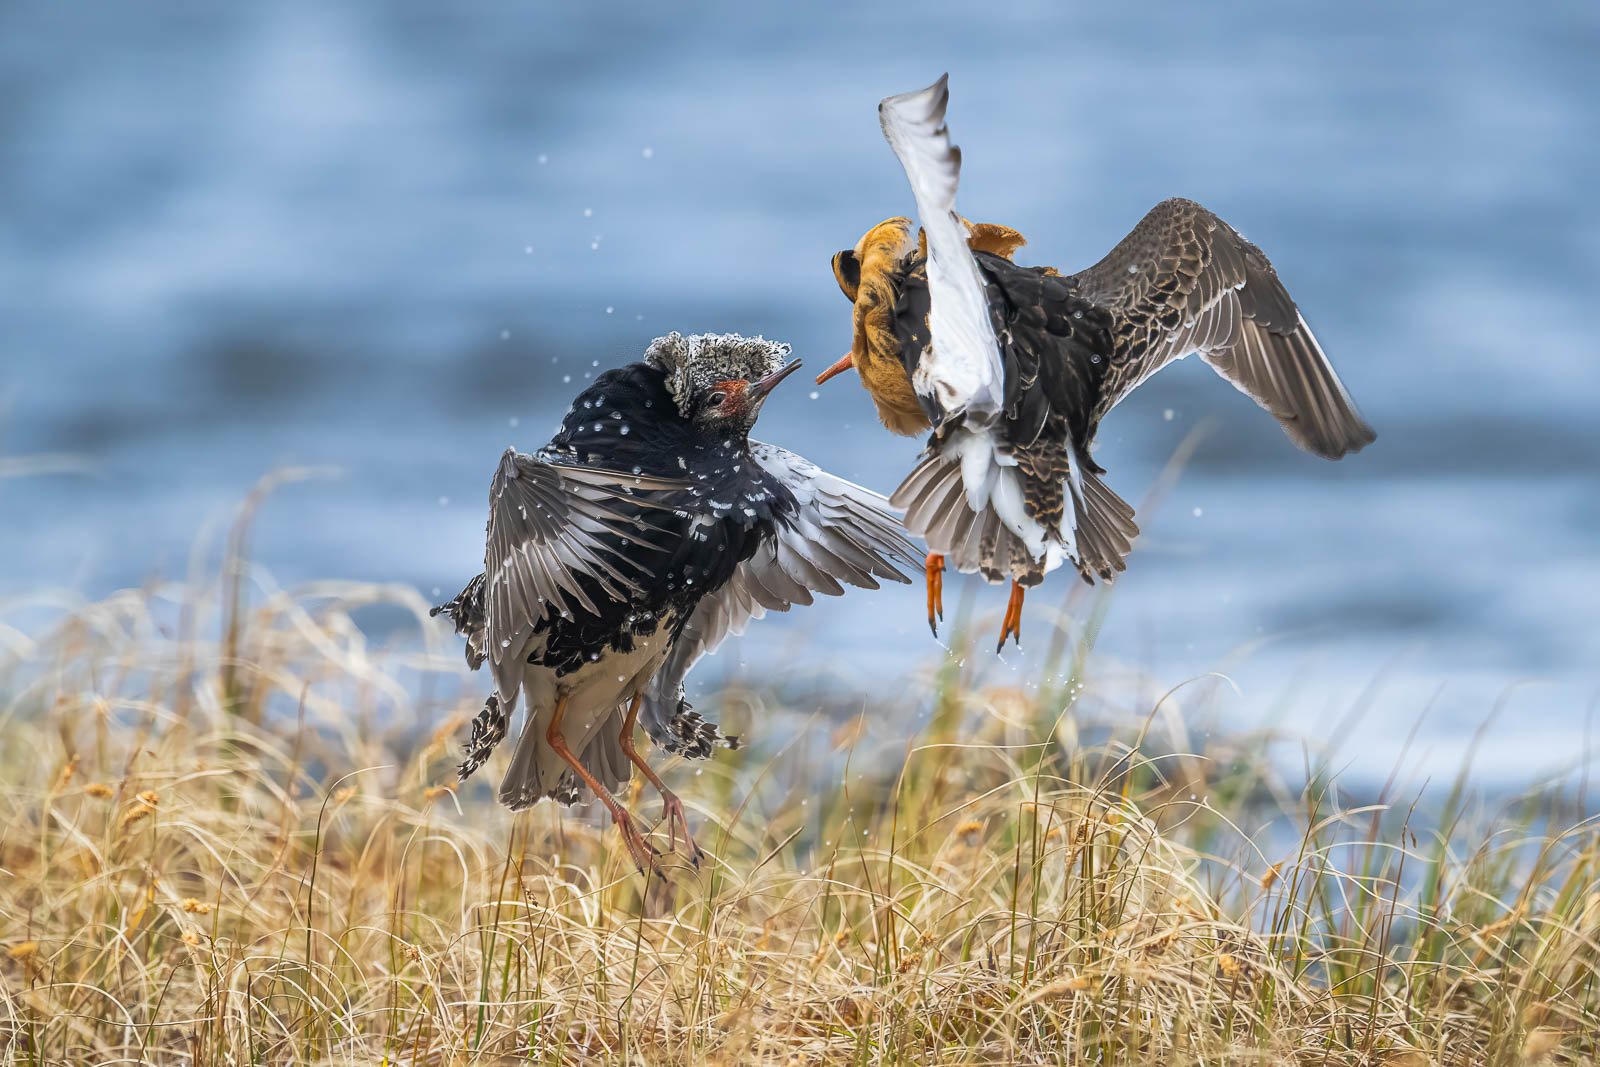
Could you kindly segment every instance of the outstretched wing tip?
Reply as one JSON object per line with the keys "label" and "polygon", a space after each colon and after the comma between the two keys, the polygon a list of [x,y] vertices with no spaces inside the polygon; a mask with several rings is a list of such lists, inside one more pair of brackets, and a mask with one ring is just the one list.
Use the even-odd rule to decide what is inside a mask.
{"label": "outstretched wing tip", "polygon": [[928,117],[942,120],[944,111],[949,99],[949,74],[946,70],[934,82],[923,88],[891,95],[880,100],[878,107],[880,116],[891,110],[897,109],[913,102],[926,99],[928,103]]}

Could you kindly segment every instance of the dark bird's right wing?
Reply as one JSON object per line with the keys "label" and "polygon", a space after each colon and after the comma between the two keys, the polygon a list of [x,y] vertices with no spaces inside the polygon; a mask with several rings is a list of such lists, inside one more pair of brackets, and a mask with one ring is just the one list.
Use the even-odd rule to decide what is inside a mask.
{"label": "dark bird's right wing", "polygon": [[481,646],[489,661],[501,699],[509,708],[520,688],[523,650],[539,622],[554,615],[599,614],[593,595],[622,600],[636,593],[652,576],[649,560],[663,548],[652,540],[662,529],[650,521],[650,512],[661,507],[654,499],[659,492],[685,488],[686,482],[578,466],[564,466],[509,449],[503,455],[491,487],[482,602],[485,632]]}
{"label": "dark bird's right wing", "polygon": [[1171,198],[1159,204],[1100,262],[1068,279],[1083,296],[1112,314],[1113,350],[1103,392],[1093,416],[1094,423],[1134,387],[1168,363],[1197,351],[1215,370],[1273,415],[1298,447],[1330,459],[1356,451],[1375,439],[1265,254],[1225,222],[1196,202]]}
{"label": "dark bird's right wing", "polygon": [[691,712],[680,719],[683,680],[696,661],[771,611],[785,612],[793,605],[811,605],[815,594],[841,596],[846,585],[876,590],[881,579],[908,584],[908,575],[899,568],[919,569],[923,558],[906,535],[898,514],[881,495],[830,474],[796,454],[776,446],[752,440],[751,451],[760,466],[784,483],[799,507],[780,521],[777,534],[737,567],[727,584],[701,599],[646,694],[640,721],[655,742],[672,751],[700,757],[710,755],[710,746],[719,736]]}

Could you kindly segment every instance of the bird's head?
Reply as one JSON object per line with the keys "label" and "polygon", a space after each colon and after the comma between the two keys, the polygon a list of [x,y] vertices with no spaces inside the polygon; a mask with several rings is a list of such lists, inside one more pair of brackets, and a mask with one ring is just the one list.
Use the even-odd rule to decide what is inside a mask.
{"label": "bird's head", "polygon": [[[906,370],[894,322],[894,312],[903,278],[919,258],[926,258],[926,239],[909,218],[895,216],[870,228],[853,248],[838,252],[832,260],[833,273],[842,293],[853,303],[853,339],[850,351],[816,378],[819,385],[847,370],[854,369],[877,406],[881,420],[893,432],[914,436],[929,429],[928,417],[917,398]],[[962,221],[967,230],[969,246],[976,252],[987,252],[1009,260],[1026,239],[1016,230],[997,224]]]}
{"label": "bird's head", "polygon": [[654,340],[645,353],[645,362],[664,373],[666,387],[683,418],[710,434],[743,436],[749,432],[771,390],[800,366],[800,360],[785,361],[790,351],[788,344],[733,334],[703,334],[684,336],[675,332]]}
{"label": "bird's head", "polygon": [[848,369],[855,369],[875,403],[884,424],[895,433],[916,434],[929,428],[903,365],[893,325],[893,312],[908,259],[917,249],[916,228],[909,217],[893,217],[874,226],[865,233],[853,248],[841,251],[832,258],[833,272],[843,295],[853,304],[853,340],[850,352],[816,378],[819,385]]}

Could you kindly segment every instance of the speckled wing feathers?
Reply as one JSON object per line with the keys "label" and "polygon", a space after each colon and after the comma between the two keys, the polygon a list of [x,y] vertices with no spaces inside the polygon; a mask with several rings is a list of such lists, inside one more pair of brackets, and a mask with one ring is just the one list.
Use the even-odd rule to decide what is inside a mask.
{"label": "speckled wing feathers", "polygon": [[624,537],[648,546],[652,527],[641,513],[654,506],[648,498],[652,492],[681,488],[684,483],[589,468],[557,465],[508,448],[491,485],[484,588],[485,648],[502,702],[511,707],[520,686],[523,646],[539,621],[553,614],[572,614],[578,609],[598,611],[584,587],[586,581],[606,596],[624,600],[648,574],[637,558],[617,551],[608,541]]}
{"label": "speckled wing feathers", "polygon": [[1102,261],[1069,279],[1084,296],[1111,313],[1113,338],[1109,374],[1091,419],[1094,424],[1142,380],[1171,361],[1196,351],[1218,372],[1277,418],[1289,437],[1302,449],[1333,459],[1369,444],[1376,436],[1361,417],[1265,254],[1216,216],[1191,200],[1173,199],[1158,204]]}
{"label": "speckled wing feathers", "polygon": [[710,755],[707,734],[674,727],[682,712],[682,681],[698,658],[716,649],[727,636],[739,634],[769,611],[787,611],[793,604],[809,605],[816,594],[838,596],[849,586],[879,588],[879,578],[904,583],[910,580],[901,568],[917,569],[922,558],[904,532],[900,519],[881,496],[822,470],[800,456],[773,445],[751,441],[751,454],[764,469],[777,477],[796,499],[797,508],[780,523],[776,536],[739,565],[729,583],[700,601],[646,694],[639,721],[658,744],[692,757]]}

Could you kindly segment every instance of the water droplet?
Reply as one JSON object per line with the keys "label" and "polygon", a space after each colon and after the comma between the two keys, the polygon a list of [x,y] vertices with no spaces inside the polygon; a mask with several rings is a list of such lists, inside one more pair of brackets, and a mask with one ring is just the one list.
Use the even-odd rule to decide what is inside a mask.
{"label": "water droplet", "polygon": [[1192,509],[1192,515],[1197,518],[1203,516],[1203,509],[1197,506]]}
{"label": "water droplet", "polygon": [[500,644],[503,649],[506,649],[510,647],[510,643],[509,639],[502,639]]}
{"label": "water droplet", "polygon": [[628,435],[630,432],[630,426],[624,423],[619,429],[619,433],[622,435]]}
{"label": "water droplet", "polygon": [[431,596],[436,597],[441,596],[441,591],[440,587],[434,586],[431,590]]}
{"label": "water droplet", "polygon": [[548,155],[542,153],[537,156],[537,161],[539,165],[544,165],[548,163]]}
{"label": "water droplet", "polygon": [[448,506],[450,497],[441,495],[438,499],[438,503],[440,507]]}
{"label": "water droplet", "polygon": [[562,379],[563,383],[570,383],[572,379],[571,374],[565,374]]}
{"label": "water droplet", "polygon": [[1082,310],[1075,310],[1073,313],[1073,318],[1077,320],[1081,320],[1084,316]]}
{"label": "water droplet", "polygon": [[1175,417],[1175,413],[1174,409],[1168,408],[1163,411],[1163,419],[1166,421],[1173,421]]}
{"label": "water droplet", "polygon": [[809,399],[814,400],[818,400],[821,394],[817,391],[814,390],[809,393]]}
{"label": "water droplet", "polygon": [[511,336],[511,332],[507,329],[502,329],[499,335],[501,340],[504,341],[509,340]]}
{"label": "water droplet", "polygon": [[648,159],[654,158],[653,157],[654,152],[652,147],[647,146],[642,149],[641,154],[643,158]]}
{"label": "water droplet", "polygon": [[525,254],[529,255],[533,254],[534,248],[530,245],[525,245],[524,250]]}
{"label": "water droplet", "polygon": [[508,421],[510,426],[514,428],[518,426],[520,419],[516,416],[511,416]]}
{"label": "water droplet", "polygon": [[1138,273],[1139,269],[1139,265],[1135,264],[1130,264],[1127,269],[1129,274],[1134,274]]}
{"label": "water droplet", "polygon": [[593,213],[593,209],[587,207],[583,209],[583,216],[586,218],[592,217]]}
{"label": "water droplet", "polygon": [[608,305],[605,309],[605,314],[610,315],[614,313],[614,306],[610,306]]}

